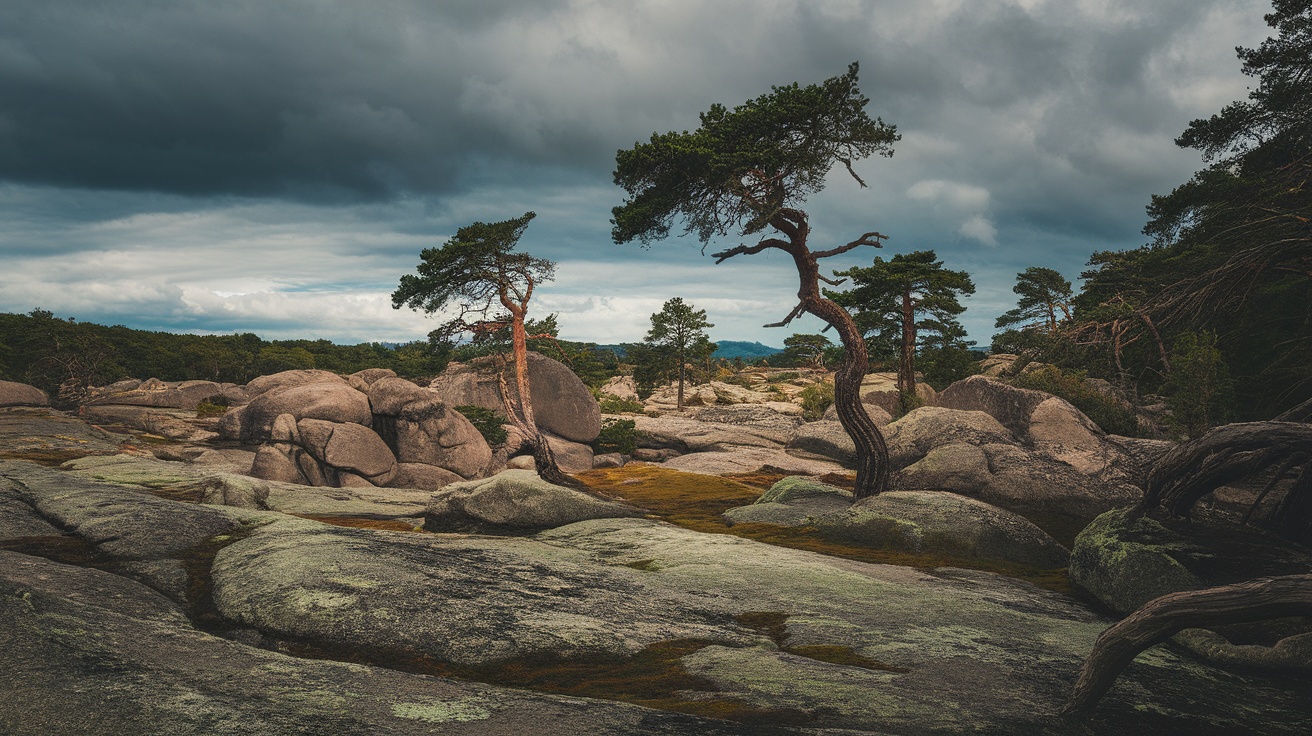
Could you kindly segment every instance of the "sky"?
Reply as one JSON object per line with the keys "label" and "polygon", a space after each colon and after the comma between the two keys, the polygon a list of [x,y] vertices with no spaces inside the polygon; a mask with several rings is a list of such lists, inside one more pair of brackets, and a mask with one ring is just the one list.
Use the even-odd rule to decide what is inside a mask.
{"label": "sky", "polygon": [[[557,313],[562,338],[609,343],[641,340],[651,316],[672,296],[706,310],[712,339],[759,341],[776,347],[792,332],[819,332],[819,320],[801,317],[786,328],[763,328],[783,318],[795,304],[796,272],[785,254],[768,252],[717,263],[704,255],[694,236],[670,238],[646,248],[612,243],[610,209],[624,200],[612,179],[616,152],[654,134],[698,126],[698,114],[717,102],[731,107],[788,83],[816,84],[858,62],[869,114],[898,127],[893,158],[873,157],[855,167],[868,185],[861,188],[840,167],[808,202],[813,249],[845,243],[872,229],[889,236],[882,249],[861,248],[824,264],[837,270],[870,263],[874,256],[934,249],[948,269],[967,270],[977,284],[962,319],[972,338],[987,347],[997,315],[1015,306],[1015,275],[1029,266],[1055,268],[1076,283],[1093,251],[1139,247],[1151,195],[1168,193],[1203,166],[1197,152],[1173,145],[1188,123],[1245,96],[1250,80],[1241,74],[1234,47],[1257,45],[1269,35],[1266,0],[6,0],[0,5],[0,313],[39,308],[79,320],[145,329],[223,335],[251,331],[268,339],[327,339],[342,343],[423,340],[436,321],[407,309],[393,310],[389,296],[426,247],[440,247],[461,226],[537,213],[519,249],[558,263],[555,281],[539,287],[529,313]],[[716,241],[704,254],[741,241]]]}

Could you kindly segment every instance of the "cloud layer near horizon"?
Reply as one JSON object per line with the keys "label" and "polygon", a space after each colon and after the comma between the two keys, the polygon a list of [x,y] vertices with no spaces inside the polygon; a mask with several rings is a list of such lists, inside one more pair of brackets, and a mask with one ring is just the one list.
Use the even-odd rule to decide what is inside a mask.
{"label": "cloud layer near horizon", "polygon": [[[841,242],[872,227],[890,236],[887,252],[935,248],[950,268],[970,270],[979,288],[965,320],[974,338],[987,342],[993,319],[1012,305],[1014,275],[1031,264],[1053,267],[1074,278],[1093,250],[1138,246],[1148,195],[1170,191],[1200,166],[1196,155],[1171,143],[1191,119],[1212,114],[1245,92],[1232,47],[1257,45],[1267,34],[1264,2],[1095,0],[662,2],[374,2],[30,2],[18,0],[0,8],[0,311],[50,310],[82,319],[182,331],[253,331],[271,337],[325,337],[341,341],[418,339],[432,326],[417,315],[390,309],[389,293],[425,247],[438,244],[462,224],[539,212],[522,247],[560,262],[557,282],[539,292],[538,309],[559,312],[564,336],[605,342],[638,340],[661,301],[678,295],[709,311],[715,338],[772,342],[819,325],[801,321],[785,332],[760,329],[789,310],[793,273],[783,259],[739,259],[714,267],[689,238],[644,249],[610,244],[608,216],[622,194],[610,181],[615,151],[657,131],[690,129],[711,102],[737,104],[787,82],[820,82],[858,59],[870,109],[904,134],[894,157],[861,163],[868,190],[840,176],[809,204],[816,241]],[[869,251],[834,260],[836,269],[870,262]]]}

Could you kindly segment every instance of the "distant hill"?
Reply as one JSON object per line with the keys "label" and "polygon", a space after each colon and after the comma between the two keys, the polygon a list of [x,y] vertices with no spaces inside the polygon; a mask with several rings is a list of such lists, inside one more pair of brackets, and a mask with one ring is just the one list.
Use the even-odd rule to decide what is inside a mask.
{"label": "distant hill", "polygon": [[724,340],[716,342],[717,348],[712,357],[718,359],[726,359],[741,358],[745,360],[753,360],[771,356],[783,352],[781,348],[773,348],[757,342],[731,341]]}

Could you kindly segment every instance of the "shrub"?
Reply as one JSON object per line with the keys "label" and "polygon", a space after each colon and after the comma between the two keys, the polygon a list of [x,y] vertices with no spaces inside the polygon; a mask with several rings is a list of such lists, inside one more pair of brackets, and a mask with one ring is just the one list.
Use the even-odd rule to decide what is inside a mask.
{"label": "shrub", "polygon": [[455,407],[455,410],[467,418],[485,439],[489,445],[495,447],[505,443],[508,435],[503,426],[505,420],[503,416],[497,412],[483,407],[468,405]]}
{"label": "shrub", "polygon": [[803,412],[803,417],[808,421],[815,421],[821,419],[826,411],[834,402],[834,384],[826,382],[818,382],[805,387],[799,395]]}
{"label": "shrub", "polygon": [[604,421],[599,435],[593,444],[594,450],[599,453],[619,452],[623,454],[630,455],[635,451],[637,435],[635,420],[610,418]]}
{"label": "shrub", "polygon": [[899,392],[898,402],[895,406],[894,418],[899,418],[914,410],[924,405],[924,401],[920,396],[913,392]]}
{"label": "shrub", "polygon": [[613,396],[602,396],[599,400],[600,412],[609,414],[630,413],[642,413],[646,407],[639,401],[631,399],[625,399]]}
{"label": "shrub", "polygon": [[1228,421],[1233,413],[1234,387],[1226,364],[1218,348],[1216,333],[1204,331],[1200,333],[1184,333],[1175,342],[1171,356],[1172,370],[1164,388],[1172,414],[1170,422],[1175,430],[1191,438],[1201,437],[1211,427]]}
{"label": "shrub", "polygon": [[1042,368],[1016,377],[1012,383],[1018,387],[1043,391],[1067,400],[1106,432],[1120,435],[1133,436],[1138,433],[1138,420],[1133,408],[1085,384],[1083,371],[1064,372],[1055,366],[1049,365]]}
{"label": "shrub", "polygon": [[229,402],[227,398],[221,395],[217,395],[203,400],[196,406],[196,414],[197,418],[208,418],[220,416],[227,412],[229,408]]}

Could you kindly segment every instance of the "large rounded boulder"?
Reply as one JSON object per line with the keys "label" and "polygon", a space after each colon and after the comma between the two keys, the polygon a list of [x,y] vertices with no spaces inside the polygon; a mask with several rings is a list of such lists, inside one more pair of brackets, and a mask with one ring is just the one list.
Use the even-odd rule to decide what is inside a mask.
{"label": "large rounded boulder", "polygon": [[[569,368],[557,361],[532,351],[528,355],[529,380],[533,408],[538,426],[543,431],[574,442],[589,443],[596,439],[602,429],[599,406],[586,385]],[[452,364],[429,385],[449,407],[470,405],[477,406],[500,412],[504,410],[493,360],[482,359],[466,364]],[[507,369],[506,384],[513,397],[518,396],[512,369]]]}
{"label": "large rounded boulder", "polygon": [[291,414],[296,420],[313,419],[342,423],[353,423],[368,427],[372,425],[372,414],[367,396],[352,388],[339,378],[335,381],[324,380],[306,383],[285,385],[261,392],[246,405],[226,412],[219,425],[220,433],[227,438],[252,443],[268,440],[275,421],[280,415]]}
{"label": "large rounded boulder", "polygon": [[1066,565],[1069,552],[1035,525],[1021,516],[974,499],[951,493],[934,491],[891,491],[858,501],[845,511],[811,520],[822,536],[851,544],[918,553],[945,554],[973,559],[990,559],[1052,569]]}
{"label": "large rounded boulder", "polygon": [[409,464],[425,464],[439,467],[465,478],[479,477],[486,472],[492,460],[492,451],[480,433],[464,416],[449,406],[437,392],[393,376],[384,376],[367,385],[368,399],[373,412],[373,425],[391,448],[399,462]]}
{"label": "large rounded boulder", "polygon": [[49,406],[49,398],[45,392],[35,387],[25,384],[7,381],[0,381],[0,407],[19,406]]}

